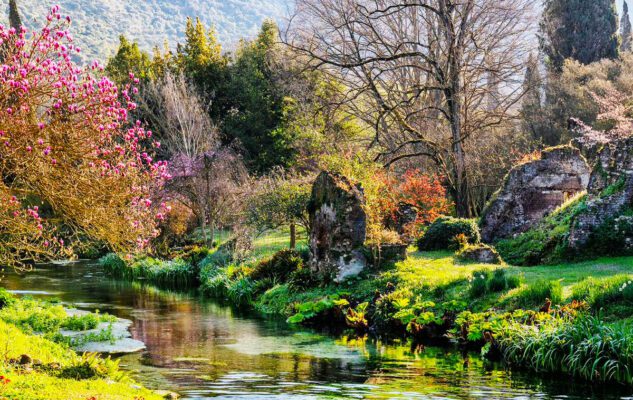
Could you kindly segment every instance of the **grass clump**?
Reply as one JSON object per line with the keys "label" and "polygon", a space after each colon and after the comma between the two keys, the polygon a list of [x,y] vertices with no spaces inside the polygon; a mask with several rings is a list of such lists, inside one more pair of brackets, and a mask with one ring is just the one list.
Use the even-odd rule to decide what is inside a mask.
{"label": "grass clump", "polygon": [[561,304],[563,297],[562,288],[560,282],[555,280],[551,281],[545,280],[539,280],[531,284],[523,286],[518,289],[513,293],[509,297],[506,301],[510,303],[512,307],[525,309],[536,308],[544,305],[548,298],[552,304]]}
{"label": "grass clump", "polygon": [[431,251],[451,249],[457,249],[460,244],[455,242],[455,238],[460,235],[464,237],[466,242],[470,244],[475,244],[481,242],[481,235],[476,220],[470,219],[463,219],[451,217],[440,217],[431,224],[422,237],[418,241],[417,246],[420,251]]}
{"label": "grass clump", "polygon": [[[136,260],[129,264],[123,260],[117,255],[112,253],[105,256],[100,259],[100,264],[106,272],[115,277],[132,280],[146,280],[154,284],[165,287],[186,289],[197,286],[199,273],[199,269],[181,258],[177,258],[170,260],[160,260],[150,257],[144,257]],[[201,258],[201,254],[189,254],[190,259]]]}
{"label": "grass clump", "polygon": [[525,368],[542,373],[562,373],[585,379],[592,382],[616,382],[626,384],[633,384],[633,372],[630,368],[633,357],[633,330],[629,324],[608,324],[595,317],[583,316],[573,321],[563,318],[554,318],[541,324],[538,329],[516,322],[508,325],[497,338],[505,361],[515,367]]}
{"label": "grass clump", "polygon": [[476,298],[492,293],[498,293],[517,288],[521,285],[521,280],[520,276],[507,274],[505,268],[500,268],[493,271],[487,270],[483,270],[475,271],[469,280],[470,284],[469,292],[471,297]]}
{"label": "grass clump", "polygon": [[633,315],[633,276],[621,274],[605,278],[600,278],[590,277],[572,286],[570,299],[578,301],[586,301],[593,310],[597,312],[600,311],[605,317],[627,317]]}

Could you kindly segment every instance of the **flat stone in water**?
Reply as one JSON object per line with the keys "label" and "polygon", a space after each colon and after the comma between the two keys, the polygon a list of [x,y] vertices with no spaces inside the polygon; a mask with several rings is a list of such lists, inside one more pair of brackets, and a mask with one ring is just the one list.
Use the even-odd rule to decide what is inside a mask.
{"label": "flat stone in water", "polygon": [[[106,341],[98,342],[94,341],[83,343],[72,348],[79,353],[85,352],[89,352],[115,354],[125,354],[138,352],[144,350],[146,347],[144,343],[138,340],[133,339],[129,329],[133,322],[125,319],[118,318],[113,322],[102,322],[94,329],[83,331],[60,330],[60,334],[66,337],[79,339],[91,334],[96,335],[105,330],[111,329],[112,335],[115,339],[114,341]],[[75,309],[67,309],[66,311],[69,316],[79,316],[89,314],[89,312]]]}

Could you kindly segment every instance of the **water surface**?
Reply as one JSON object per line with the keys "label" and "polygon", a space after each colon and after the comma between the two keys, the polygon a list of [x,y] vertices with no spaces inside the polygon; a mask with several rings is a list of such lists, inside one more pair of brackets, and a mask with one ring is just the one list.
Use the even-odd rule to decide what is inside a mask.
{"label": "water surface", "polygon": [[505,371],[502,367],[488,364],[475,353],[463,354],[455,349],[431,348],[413,348],[408,344],[387,344],[367,339],[331,337],[312,331],[292,328],[280,320],[261,319],[254,315],[244,314],[200,297],[193,293],[177,293],[158,289],[150,285],[118,281],[108,278],[98,266],[88,263],[42,266],[22,276],[8,270],[0,285],[21,295],[57,299],[87,310],[98,310],[134,321],[132,331],[133,337],[146,343],[147,351],[121,357],[121,366],[132,372],[135,378],[150,388],[173,390],[187,399],[504,399],[633,399],[633,390],[612,386],[594,387],[562,377],[539,377]]}

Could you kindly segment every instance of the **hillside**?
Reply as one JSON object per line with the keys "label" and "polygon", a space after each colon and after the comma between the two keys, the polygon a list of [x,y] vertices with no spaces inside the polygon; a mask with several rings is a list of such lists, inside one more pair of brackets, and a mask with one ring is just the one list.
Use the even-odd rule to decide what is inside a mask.
{"label": "hillside", "polygon": [[[83,61],[96,59],[104,60],[116,50],[119,35],[123,34],[138,41],[144,49],[149,50],[155,45],[162,45],[165,39],[169,39],[172,48],[183,37],[185,20],[189,16],[200,16],[207,25],[214,24],[222,42],[229,47],[243,37],[251,37],[256,33],[263,20],[269,17],[281,22],[293,5],[292,0],[128,0],[19,0],[18,4],[25,26],[37,27],[52,5],[59,4],[63,13],[73,17],[72,31],[78,44],[83,50]],[[2,22],[6,24],[8,0],[1,0]]]}

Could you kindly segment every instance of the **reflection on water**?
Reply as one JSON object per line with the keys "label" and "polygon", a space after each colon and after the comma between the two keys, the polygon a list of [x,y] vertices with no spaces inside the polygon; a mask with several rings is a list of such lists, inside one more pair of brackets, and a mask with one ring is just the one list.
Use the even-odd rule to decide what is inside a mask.
{"label": "reflection on water", "polygon": [[147,351],[121,357],[121,365],[132,372],[137,379],[149,387],[173,390],[190,399],[314,399],[335,398],[358,399],[526,399],[530,398],[547,399],[621,399],[633,392],[622,388],[594,388],[562,378],[537,379],[523,374],[513,374],[487,364],[476,354],[463,354],[453,349],[428,348],[422,351],[414,351],[407,345],[387,345],[376,341],[328,337],[309,331],[291,329],[282,321],[272,321],[242,314],[191,294],[174,293],[139,284],[110,280],[94,265],[79,263],[42,267],[23,276],[8,272],[0,285],[17,293],[40,297],[54,297],[87,310],[96,309],[135,321],[132,327],[133,337],[146,343]]}

